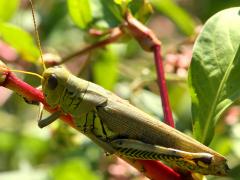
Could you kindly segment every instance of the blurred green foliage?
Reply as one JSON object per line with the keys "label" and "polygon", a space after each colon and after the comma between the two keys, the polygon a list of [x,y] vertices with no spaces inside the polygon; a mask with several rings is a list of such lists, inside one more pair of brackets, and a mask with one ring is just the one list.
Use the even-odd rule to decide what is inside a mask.
{"label": "blurred green foliage", "polygon": [[69,13],[72,18],[72,19],[76,25],[78,25],[81,29],[87,28],[89,22],[91,22],[92,18],[92,12],[90,8],[90,1],[86,0],[68,0],[68,7]]}
{"label": "blurred green foliage", "polygon": [[151,0],[151,1],[156,8],[156,10],[166,15],[174,21],[182,31],[183,32],[188,35],[189,35],[193,34],[195,26],[195,22],[194,21],[187,12],[177,5],[174,1],[170,0],[166,0],[162,1],[158,0]]}
{"label": "blurred green foliage", "polygon": [[[181,42],[190,41],[189,37],[194,34],[197,24],[202,24],[213,14],[222,9],[232,6],[240,5],[238,0],[221,1],[215,0],[192,1],[188,0],[150,0],[151,5],[145,0],[134,1],[108,0],[67,0],[54,0],[42,1],[35,1],[36,16],[41,40],[44,51],[65,57],[78,51],[88,45],[104,38],[104,36],[96,37],[89,34],[89,29],[94,28],[105,32],[109,28],[115,27],[121,23],[123,14],[128,3],[130,9],[137,18],[148,25],[163,42],[163,52],[165,56],[171,52],[178,53],[183,56]],[[36,120],[38,111],[36,106],[26,104],[22,98],[14,94],[4,101],[3,89],[0,89],[0,101],[1,105],[0,114],[0,179],[14,180],[18,179],[33,180],[90,179],[139,179],[143,178],[137,175],[127,166],[128,172],[123,171],[123,164],[119,170],[119,174],[115,174],[109,170],[112,165],[118,165],[113,157],[105,157],[103,151],[78,132],[72,129],[61,122],[57,122],[44,129],[38,129]],[[144,52],[135,41],[128,39],[122,39],[119,43],[102,48],[81,57],[77,57],[66,64],[72,72],[114,91],[122,97],[128,99],[137,107],[162,120],[162,112],[159,94],[155,79],[155,70],[152,54]],[[6,43],[10,46],[10,53],[15,53],[11,48],[16,50],[18,58],[13,61],[3,58],[15,69],[22,68],[41,73],[41,68],[38,62],[38,53],[37,46],[33,43],[35,38],[31,10],[27,0],[0,0],[0,33],[1,43]],[[181,131],[191,134],[191,102],[185,75],[181,79],[175,72],[167,74],[170,99],[173,109],[177,127]],[[237,179],[240,167],[239,163],[240,157],[239,150],[239,134],[236,129],[240,126],[238,122],[233,125],[221,121],[217,126],[217,134],[210,146],[227,157],[232,168],[231,177]],[[23,78],[29,83],[38,86],[39,84],[34,77],[27,76]],[[5,58],[7,52],[5,44],[0,49],[0,56]],[[220,179],[215,177],[207,177],[211,179]],[[81,5],[77,6],[80,1]]]}
{"label": "blurred green foliage", "polygon": [[[6,21],[10,19],[16,11],[19,5],[20,1],[18,0],[7,1],[5,0],[0,0],[0,20],[2,21]],[[5,8],[7,7],[8,9],[6,10]]]}
{"label": "blurred green foliage", "polygon": [[25,31],[17,26],[7,23],[0,23],[0,35],[2,39],[18,51],[21,56],[25,59],[29,61],[36,61],[36,60],[39,56],[39,51],[35,45],[33,40],[30,34]]}

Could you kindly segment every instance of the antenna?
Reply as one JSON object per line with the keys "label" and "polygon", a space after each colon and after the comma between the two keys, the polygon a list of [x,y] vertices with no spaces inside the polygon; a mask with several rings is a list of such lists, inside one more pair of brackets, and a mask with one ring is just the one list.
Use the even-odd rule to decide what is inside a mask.
{"label": "antenna", "polygon": [[[29,1],[31,5],[32,14],[33,18],[34,26],[35,34],[38,47],[39,48],[41,61],[43,65],[43,69],[45,70],[46,68],[45,64],[43,60],[41,45],[38,32],[37,29],[35,17],[34,10],[34,8],[32,0],[29,0]],[[41,79],[42,79],[44,78],[40,75],[36,73],[26,71],[20,70],[12,70],[12,69],[9,71],[13,72],[22,73],[32,75],[37,77]]]}
{"label": "antenna", "polygon": [[20,70],[12,70],[12,69],[9,71],[14,72],[26,74],[32,75],[37,77],[41,79],[42,79],[44,78],[40,75],[36,73],[26,71]]}
{"label": "antenna", "polygon": [[34,6],[32,0],[29,0],[31,7],[32,14],[34,26],[35,34],[38,47],[39,48],[41,61],[43,65],[43,70],[46,70],[46,66],[43,59],[43,55],[42,51],[41,44],[38,31],[37,28],[35,15],[34,10],[35,12]]}

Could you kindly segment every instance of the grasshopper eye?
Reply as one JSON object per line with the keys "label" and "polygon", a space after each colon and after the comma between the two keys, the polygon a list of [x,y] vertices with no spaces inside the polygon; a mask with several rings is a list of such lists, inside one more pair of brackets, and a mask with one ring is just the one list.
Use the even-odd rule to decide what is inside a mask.
{"label": "grasshopper eye", "polygon": [[48,88],[52,90],[53,90],[57,87],[58,83],[58,81],[56,75],[53,74],[49,76],[48,81]]}

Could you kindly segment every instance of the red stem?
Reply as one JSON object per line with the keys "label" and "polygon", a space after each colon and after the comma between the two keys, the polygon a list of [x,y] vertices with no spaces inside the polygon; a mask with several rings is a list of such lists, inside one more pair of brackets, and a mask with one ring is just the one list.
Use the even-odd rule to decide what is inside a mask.
{"label": "red stem", "polygon": [[162,103],[164,114],[164,119],[165,123],[172,127],[175,127],[174,122],[172,115],[172,113],[169,101],[167,88],[165,78],[163,66],[163,60],[161,54],[161,46],[159,45],[155,45],[153,48],[154,52],[154,56],[156,69],[157,73],[157,78],[160,91],[160,92]]}
{"label": "red stem", "polygon": [[63,64],[67,62],[73,58],[88,53],[93,50],[99,48],[103,47],[111,43],[116,41],[118,39],[123,35],[123,33],[120,28],[116,27],[117,28],[112,29],[110,36],[108,38],[90,45],[79,51],[68,56],[64,58],[63,58],[61,62],[56,64],[56,65]]}
{"label": "red stem", "polygon": [[148,174],[152,175],[152,174],[156,175],[152,177],[152,178],[148,176],[150,179],[163,180],[175,180],[184,179],[184,178],[174,171],[174,170],[167,166],[163,164],[158,161],[144,160],[138,160],[138,163],[144,164],[144,168],[147,169],[148,173]]}
{"label": "red stem", "polygon": [[164,122],[170,126],[174,127],[174,123],[168,97],[168,93],[165,80],[161,52],[161,43],[153,32],[147,27],[139,21],[133,17],[131,13],[130,12],[126,12],[125,16],[125,20],[126,22],[124,23],[122,28],[127,30],[139,43],[141,47],[145,50],[150,52],[154,51],[154,56],[157,73],[158,83],[159,86],[162,103],[164,115]]}
{"label": "red stem", "polygon": [[47,104],[45,103],[43,95],[41,91],[35,88],[34,88],[30,85],[26,83],[17,77],[11,72],[9,72],[7,78],[5,82],[5,84],[3,84],[3,86],[16,92],[20,95],[25,98],[30,102],[34,101],[36,102],[40,102],[44,104],[46,106]]}
{"label": "red stem", "polygon": [[[48,105],[44,99],[43,92],[38,89],[37,89],[26,83],[20,79],[11,72],[8,72],[7,77],[5,81],[1,86],[3,86],[7,88],[12,90],[17,93],[28,101],[31,102],[40,102],[44,104],[44,108],[48,111],[52,113],[58,111],[58,109],[53,109]],[[61,116],[64,121],[73,127],[74,127],[74,123],[71,116],[69,115],[63,115]]]}

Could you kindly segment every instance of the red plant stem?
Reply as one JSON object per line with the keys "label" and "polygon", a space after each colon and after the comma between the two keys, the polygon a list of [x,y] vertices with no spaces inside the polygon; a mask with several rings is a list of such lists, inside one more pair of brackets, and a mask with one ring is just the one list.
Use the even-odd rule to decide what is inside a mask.
{"label": "red plant stem", "polygon": [[34,88],[30,85],[26,83],[17,77],[11,72],[9,72],[7,78],[6,82],[5,80],[5,85],[3,85],[3,86],[16,92],[21,96],[25,98],[30,102],[34,101],[43,103],[45,106],[47,105],[44,100],[44,98],[42,92],[37,89]]}
{"label": "red plant stem", "polygon": [[167,166],[163,164],[158,161],[146,160],[138,160],[137,163],[142,164],[144,164],[144,169],[146,169],[149,175],[155,174],[152,177],[148,176],[150,179],[163,180],[176,180],[183,179],[183,177],[181,176],[172,169]]}
{"label": "red plant stem", "polygon": [[155,63],[157,74],[157,78],[160,91],[160,92],[162,103],[164,114],[164,119],[165,123],[172,127],[175,127],[174,122],[172,115],[172,113],[169,101],[167,87],[165,79],[164,71],[163,66],[163,60],[161,54],[161,47],[160,45],[156,45],[153,47]]}
{"label": "red plant stem", "polygon": [[88,53],[93,50],[97,48],[103,47],[115,41],[120,38],[123,34],[123,33],[119,27],[115,27],[117,28],[112,29],[111,34],[108,38],[91,45],[90,45],[79,51],[68,56],[64,58],[63,58],[61,62],[55,65],[63,64],[67,62],[71,59],[77,56],[80,56],[84,54]]}
{"label": "red plant stem", "polygon": [[[12,90],[17,93],[28,101],[31,102],[40,102],[44,104],[44,108],[48,111],[52,113],[58,110],[56,109],[51,109],[44,99],[43,93],[38,89],[37,89],[26,83],[17,77],[11,72],[9,72],[6,79],[4,84],[0,84],[3,86],[7,88]],[[64,121],[73,127],[74,124],[72,120],[70,115],[64,115],[62,116],[64,120]]]}
{"label": "red plant stem", "polygon": [[[148,177],[151,179],[158,180],[181,180],[184,178],[183,177],[172,169],[158,161],[142,160],[135,160],[127,158],[122,157],[120,157],[126,161],[141,172],[142,172]],[[11,72],[9,72],[5,74],[7,75],[7,76],[4,83],[1,84],[1,85],[14,91],[29,101],[38,102],[40,102],[44,104],[45,109],[52,113],[53,112],[57,111],[59,109],[51,109],[47,104],[44,99],[43,93],[40,90],[33,87],[23,81],[17,77]],[[76,129],[73,119],[71,115],[66,114],[61,116],[61,119],[66,123],[72,127]]]}
{"label": "red plant stem", "polygon": [[158,81],[163,109],[164,115],[164,122],[170,126],[174,127],[174,123],[168,97],[168,93],[166,85],[162,60],[161,51],[161,43],[151,29],[150,29],[143,24],[141,22],[134,18],[130,12],[126,12],[125,17],[125,22],[122,28],[124,29],[134,37],[139,43],[141,47],[145,50],[150,52],[154,52],[155,65],[156,67]]}

